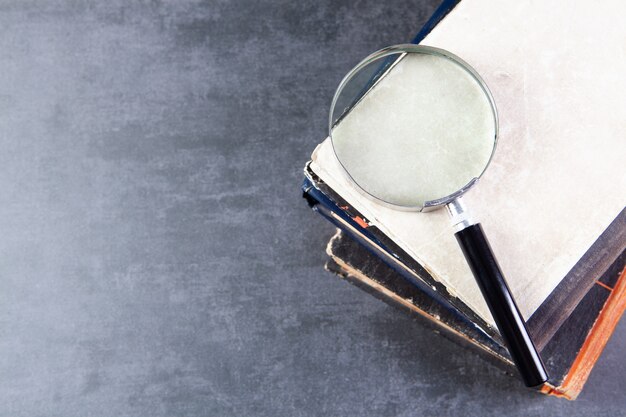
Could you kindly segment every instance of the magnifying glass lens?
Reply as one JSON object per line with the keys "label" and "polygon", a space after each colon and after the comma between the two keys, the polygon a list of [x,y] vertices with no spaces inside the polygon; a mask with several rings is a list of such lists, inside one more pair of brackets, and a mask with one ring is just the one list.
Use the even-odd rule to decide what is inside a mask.
{"label": "magnifying glass lens", "polygon": [[496,144],[497,120],[492,99],[479,77],[459,59],[440,50],[412,45],[378,52],[369,57],[347,75],[336,93],[331,112],[330,133],[336,156],[354,182],[363,190],[375,198],[393,205],[421,209],[429,202],[446,198],[470,185],[474,179],[479,178],[489,163]]}

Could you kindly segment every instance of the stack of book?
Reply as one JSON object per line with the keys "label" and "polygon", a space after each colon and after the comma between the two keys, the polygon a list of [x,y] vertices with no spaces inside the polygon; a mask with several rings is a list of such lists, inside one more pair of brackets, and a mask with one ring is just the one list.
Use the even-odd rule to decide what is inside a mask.
{"label": "stack of book", "polygon": [[[626,175],[622,166],[626,151],[626,117],[622,98],[626,87],[626,55],[614,53],[623,49],[626,26],[621,24],[622,6],[618,2],[598,4],[560,0],[554,2],[466,0],[444,2],[413,42],[443,48],[463,58],[483,76],[494,96],[499,111],[500,137],[494,160],[479,183],[464,198],[483,225],[529,329],[551,378],[540,390],[544,393],[575,400],[626,307],[626,209]],[[304,196],[312,208],[340,229],[327,246],[328,259],[327,268],[364,290],[420,318],[451,339],[470,348],[514,374],[513,364],[475,281],[456,242],[445,210],[426,213],[400,212],[367,198],[356,188],[337,160],[328,138],[317,147],[305,169]]]}

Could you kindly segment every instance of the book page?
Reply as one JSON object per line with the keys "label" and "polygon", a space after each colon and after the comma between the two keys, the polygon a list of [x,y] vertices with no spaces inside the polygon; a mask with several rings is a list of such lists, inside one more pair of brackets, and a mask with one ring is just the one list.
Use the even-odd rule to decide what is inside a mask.
{"label": "book page", "polygon": [[[495,157],[481,181],[463,197],[474,218],[481,221],[522,313],[527,320],[626,205],[626,173],[622,162],[626,154],[626,112],[623,95],[626,87],[626,27],[622,22],[621,3],[616,1],[596,3],[556,0],[552,2],[463,0],[421,43],[449,50],[471,64],[489,85],[498,107],[500,131]],[[488,322],[493,323],[491,316],[459,248],[445,210],[423,213],[404,212],[385,207],[363,196],[351,182],[336,159],[327,139],[314,153],[311,167],[323,180],[427,269],[437,279]]]}

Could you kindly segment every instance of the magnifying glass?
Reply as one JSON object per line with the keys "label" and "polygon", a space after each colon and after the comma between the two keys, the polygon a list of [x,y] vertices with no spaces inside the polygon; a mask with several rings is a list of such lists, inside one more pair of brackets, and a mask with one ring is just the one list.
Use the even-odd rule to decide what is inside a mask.
{"label": "magnifying glass", "polygon": [[488,167],[496,148],[498,132],[498,119],[494,100],[484,81],[468,64],[450,52],[438,48],[409,44],[389,47],[376,52],[362,61],[344,77],[333,98],[329,121],[329,131],[334,152],[348,175],[364,195],[382,204],[399,210],[424,212],[446,206],[452,218],[456,237],[516,366],[527,386],[539,386],[549,378],[480,224],[472,221],[460,198],[478,181]]}

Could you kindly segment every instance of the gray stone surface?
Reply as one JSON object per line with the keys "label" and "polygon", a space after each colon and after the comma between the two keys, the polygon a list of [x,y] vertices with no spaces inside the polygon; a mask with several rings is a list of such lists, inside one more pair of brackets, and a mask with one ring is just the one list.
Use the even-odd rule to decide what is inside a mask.
{"label": "gray stone surface", "polygon": [[402,314],[323,271],[324,246],[334,229],[309,211],[300,197],[301,167],[324,134],[329,100],[340,78],[357,60],[379,47],[408,40],[436,6],[436,1],[279,2],[17,1],[0,1],[0,416],[258,416],[569,415],[624,415],[626,325],[622,321],[577,403],[540,396],[524,390],[517,381],[405,318]]}

